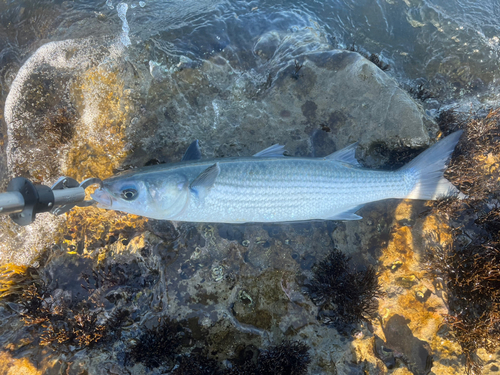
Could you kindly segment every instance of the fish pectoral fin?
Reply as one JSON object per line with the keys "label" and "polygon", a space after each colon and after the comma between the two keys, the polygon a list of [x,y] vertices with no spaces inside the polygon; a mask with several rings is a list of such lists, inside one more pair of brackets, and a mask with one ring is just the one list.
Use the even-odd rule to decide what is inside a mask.
{"label": "fish pectoral fin", "polygon": [[213,186],[217,177],[220,173],[219,163],[216,163],[206,169],[194,180],[192,182],[189,187],[197,196],[200,201],[203,201],[208,194],[210,190]]}
{"label": "fish pectoral fin", "polygon": [[187,149],[181,161],[184,161],[197,160],[201,159],[201,151],[199,145],[199,140],[194,140]]}
{"label": "fish pectoral fin", "polygon": [[353,207],[349,208],[341,212],[339,212],[330,217],[326,218],[326,220],[336,220],[343,221],[354,220],[358,220],[362,219],[362,216],[360,216],[354,213],[356,212],[364,206],[364,204]]}
{"label": "fish pectoral fin", "polygon": [[358,145],[358,142],[356,142],[327,156],[326,155],[326,159],[340,162],[348,164],[352,166],[361,167],[361,165],[355,157],[355,151]]}
{"label": "fish pectoral fin", "polygon": [[283,145],[275,144],[253,155],[253,157],[264,157],[268,158],[275,157],[284,157],[283,153],[284,154],[285,150]]}

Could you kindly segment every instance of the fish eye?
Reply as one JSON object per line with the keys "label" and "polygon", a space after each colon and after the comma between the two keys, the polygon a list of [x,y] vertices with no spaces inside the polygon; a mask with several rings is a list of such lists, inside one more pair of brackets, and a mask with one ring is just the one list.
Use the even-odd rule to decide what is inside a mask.
{"label": "fish eye", "polygon": [[128,201],[131,201],[137,198],[137,190],[136,190],[132,188],[130,188],[122,190],[121,195],[122,198]]}

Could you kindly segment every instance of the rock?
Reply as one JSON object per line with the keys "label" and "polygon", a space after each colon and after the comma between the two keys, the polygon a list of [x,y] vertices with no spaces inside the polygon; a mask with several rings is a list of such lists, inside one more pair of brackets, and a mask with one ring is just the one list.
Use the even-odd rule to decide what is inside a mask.
{"label": "rock", "polygon": [[[243,70],[238,59],[243,52],[224,52],[204,61],[200,67],[177,70],[164,79],[151,81],[146,100],[141,98],[146,114],[128,131],[129,141],[134,144],[135,154],[129,155],[130,164],[141,165],[153,155],[167,161],[178,161],[192,139],[199,139],[204,156],[211,157],[252,155],[274,143],[284,144],[290,155],[311,156],[323,156],[356,141],[360,142],[359,156],[370,166],[380,166],[384,161],[378,149],[422,148],[429,145],[437,131],[435,123],[427,117],[422,108],[403,90],[399,88],[397,82],[358,53],[331,49],[321,40],[308,39],[303,35],[282,35],[272,32],[262,36],[256,43],[254,51],[258,58],[251,64],[255,69]],[[307,40],[318,48],[314,50],[304,47],[303,40]]]}

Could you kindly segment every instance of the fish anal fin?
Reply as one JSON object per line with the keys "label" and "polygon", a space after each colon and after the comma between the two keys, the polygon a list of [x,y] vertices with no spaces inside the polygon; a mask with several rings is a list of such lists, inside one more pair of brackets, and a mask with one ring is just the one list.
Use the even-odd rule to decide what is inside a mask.
{"label": "fish anal fin", "polygon": [[253,155],[253,157],[264,157],[268,158],[277,157],[284,157],[283,153],[285,152],[284,146],[283,145],[275,144]]}
{"label": "fish anal fin", "polygon": [[214,184],[216,179],[220,173],[219,163],[216,163],[204,170],[196,179],[192,181],[189,187],[196,195],[201,202],[203,201],[210,191]]}
{"label": "fish anal fin", "polygon": [[199,145],[199,140],[194,140],[187,149],[182,159],[182,161],[198,160],[201,159],[201,151]]}
{"label": "fish anal fin", "polygon": [[324,219],[329,220],[334,220],[345,221],[358,220],[362,219],[362,216],[360,216],[354,213],[361,209],[364,205],[363,203],[362,205],[358,205],[336,213],[333,215]]}
{"label": "fish anal fin", "polygon": [[358,145],[358,143],[356,142],[325,157],[327,159],[345,163],[353,166],[360,167],[362,166],[360,164],[355,157],[355,152]]}

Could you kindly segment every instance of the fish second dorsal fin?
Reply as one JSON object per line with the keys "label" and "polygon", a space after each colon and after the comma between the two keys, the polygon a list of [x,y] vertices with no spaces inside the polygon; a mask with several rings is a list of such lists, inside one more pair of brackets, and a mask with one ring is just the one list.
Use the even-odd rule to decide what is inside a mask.
{"label": "fish second dorsal fin", "polygon": [[218,163],[216,163],[206,169],[192,181],[189,187],[197,196],[201,203],[203,201],[210,191],[214,184],[216,179],[220,173],[220,168]]}
{"label": "fish second dorsal fin", "polygon": [[285,152],[284,146],[283,145],[275,144],[253,155],[253,157],[264,157],[268,158],[275,157],[284,157],[283,153]]}
{"label": "fish second dorsal fin", "polygon": [[201,159],[201,151],[199,147],[199,140],[194,140],[187,149],[182,159],[182,161],[198,160]]}
{"label": "fish second dorsal fin", "polygon": [[325,157],[329,160],[334,160],[340,162],[346,163],[352,165],[352,166],[361,167],[361,165],[357,160],[355,157],[355,151],[358,145],[358,143],[356,142]]}

